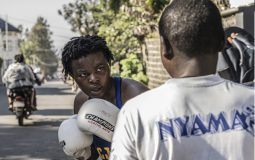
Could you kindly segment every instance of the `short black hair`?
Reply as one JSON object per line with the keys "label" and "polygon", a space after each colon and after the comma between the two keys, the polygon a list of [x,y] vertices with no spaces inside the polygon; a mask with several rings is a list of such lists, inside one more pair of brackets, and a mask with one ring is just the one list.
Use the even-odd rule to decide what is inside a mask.
{"label": "short black hair", "polygon": [[166,40],[173,46],[175,46],[178,50],[191,57],[197,54],[216,53],[222,50],[225,44],[225,40],[224,31],[222,24],[221,16],[219,10],[213,2],[209,0],[175,0],[167,6],[162,13],[159,22],[159,32],[162,37]]}
{"label": "short black hair", "polygon": [[62,53],[62,58],[63,70],[65,78],[69,75],[67,74],[72,74],[72,70],[71,65],[72,60],[76,60],[82,57],[84,57],[88,55],[89,54],[97,53],[98,52],[102,52],[104,56],[110,65],[111,60],[113,60],[113,55],[109,48],[108,47],[106,42],[103,38],[96,35],[85,35],[87,36],[74,37],[65,45],[63,50]]}
{"label": "short black hair", "polygon": [[15,62],[16,63],[21,63],[25,62],[25,60],[23,54],[18,54],[14,56]]}

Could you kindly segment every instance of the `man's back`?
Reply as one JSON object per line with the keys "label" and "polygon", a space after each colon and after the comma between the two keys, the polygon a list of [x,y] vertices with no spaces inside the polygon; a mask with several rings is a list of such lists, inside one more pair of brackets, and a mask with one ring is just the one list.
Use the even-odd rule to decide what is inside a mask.
{"label": "man's back", "polygon": [[215,4],[209,0],[173,0],[164,10],[161,15],[159,22],[159,29],[161,49],[161,59],[164,67],[169,75],[173,78],[157,89],[151,90],[133,99],[126,103],[118,115],[118,119],[113,138],[111,154],[111,160],[121,159],[160,160],[254,160],[254,93],[253,89],[223,79],[215,75],[218,56],[217,53],[222,50],[225,44],[225,39],[220,12]]}
{"label": "man's back", "polygon": [[[130,154],[130,149],[127,153],[124,148],[119,150],[123,151],[121,158],[143,159],[164,160],[172,159],[179,160],[201,159],[206,160],[221,160],[225,159],[238,160],[250,160],[254,159],[253,149],[254,137],[254,132],[253,128],[254,122],[254,96],[253,89],[236,84],[222,79],[217,76],[211,75],[191,78],[172,79],[162,86],[156,89],[152,90],[133,99],[126,104],[120,114],[121,120],[128,121],[129,126],[116,126],[120,128],[115,134],[114,138],[121,136],[121,142],[114,142],[113,150],[123,144],[127,146],[131,145],[135,154]],[[127,138],[123,129],[131,134]]]}
{"label": "man's back", "polygon": [[15,64],[11,64],[6,71],[3,77],[3,82],[6,84],[7,88],[11,88],[10,89],[19,87],[28,86],[33,86],[35,79],[35,78],[30,67],[27,65],[23,63],[13,63]]}

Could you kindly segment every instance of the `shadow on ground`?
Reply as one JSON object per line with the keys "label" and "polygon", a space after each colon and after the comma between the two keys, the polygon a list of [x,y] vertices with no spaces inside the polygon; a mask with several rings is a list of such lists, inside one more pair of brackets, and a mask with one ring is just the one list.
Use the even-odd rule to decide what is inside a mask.
{"label": "shadow on ground", "polygon": [[76,94],[72,92],[70,88],[59,88],[57,87],[49,88],[39,87],[41,88],[36,88],[37,95],[73,95]]}
{"label": "shadow on ground", "polygon": [[71,109],[39,109],[39,110],[32,113],[32,115],[45,115],[50,116],[59,115],[57,116],[62,115],[69,115],[73,114],[73,110]]}
{"label": "shadow on ground", "polygon": [[[26,126],[28,127],[20,127],[14,128],[6,127],[1,127],[0,131],[1,141],[2,145],[0,151],[0,160],[61,160],[70,160],[64,153],[62,149],[58,144],[57,131],[57,127],[48,128],[42,127],[46,124],[43,124],[41,128],[37,128]],[[54,125],[61,123],[58,121],[56,122],[44,122],[46,123],[50,123]],[[47,138],[43,138],[41,141],[43,135],[47,135]],[[18,131],[19,135],[16,134]]]}

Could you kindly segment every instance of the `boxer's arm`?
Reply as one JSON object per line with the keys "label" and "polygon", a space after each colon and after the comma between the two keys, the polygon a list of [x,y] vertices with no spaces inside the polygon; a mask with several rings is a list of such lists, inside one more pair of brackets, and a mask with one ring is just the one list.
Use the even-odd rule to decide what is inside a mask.
{"label": "boxer's arm", "polygon": [[[74,110],[74,114],[78,114],[79,111],[83,103],[89,99],[89,97],[81,91],[79,91],[77,95],[75,97],[73,109]],[[91,146],[90,145],[91,149],[91,157],[87,160],[96,160],[99,156],[95,147],[94,146],[93,142]]]}
{"label": "boxer's arm", "polygon": [[83,103],[89,99],[89,98],[84,92],[80,91],[79,91],[77,95],[75,96],[73,109],[74,113],[74,114],[78,114],[79,111]]}
{"label": "boxer's arm", "polygon": [[143,84],[134,80],[126,78],[123,79],[123,83],[122,88],[123,86],[122,92],[122,96],[125,104],[129,99],[133,98],[138,95],[149,90],[149,88]]}

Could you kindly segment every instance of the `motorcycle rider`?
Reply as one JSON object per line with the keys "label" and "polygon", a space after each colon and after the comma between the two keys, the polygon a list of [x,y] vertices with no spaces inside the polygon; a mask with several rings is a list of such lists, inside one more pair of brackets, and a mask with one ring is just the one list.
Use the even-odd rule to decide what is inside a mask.
{"label": "motorcycle rider", "polygon": [[7,92],[9,103],[9,110],[12,110],[12,95],[15,90],[24,89],[25,90],[31,91],[30,97],[32,110],[37,110],[36,107],[36,95],[35,90],[33,86],[36,81],[36,78],[31,67],[29,65],[25,64],[25,60],[23,55],[22,54],[18,54],[14,56],[15,62],[16,63],[11,64],[7,69],[2,79],[3,82],[7,88]]}

